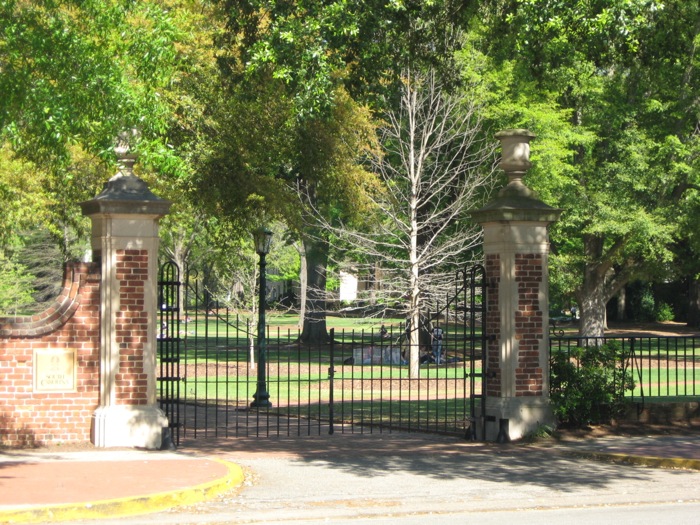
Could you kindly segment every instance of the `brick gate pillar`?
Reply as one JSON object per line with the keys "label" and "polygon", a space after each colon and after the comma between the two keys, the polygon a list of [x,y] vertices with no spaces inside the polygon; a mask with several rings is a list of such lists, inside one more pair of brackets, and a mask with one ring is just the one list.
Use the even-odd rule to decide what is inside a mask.
{"label": "brick gate pillar", "polygon": [[487,419],[485,439],[489,441],[504,441],[521,438],[542,424],[551,425],[555,421],[549,404],[548,291],[548,258],[549,248],[548,225],[558,220],[561,210],[553,208],[540,201],[535,193],[523,184],[522,177],[531,164],[529,160],[529,142],[535,135],[526,130],[504,130],[495,135],[502,143],[501,167],[509,177],[509,183],[500,192],[496,200],[481,209],[472,211],[472,216],[484,229],[484,251],[486,275],[489,291],[485,328],[490,337],[487,346],[484,380],[485,404]]}
{"label": "brick gate pillar", "polygon": [[157,275],[158,271],[158,220],[168,212],[171,203],[154,195],[143,181],[132,173],[136,155],[129,153],[128,134],[122,134],[115,149],[119,164],[119,172],[106,183],[102,192],[92,200],[81,203],[83,214],[91,218],[93,260],[101,265],[102,275],[100,304],[100,385],[99,406],[93,414],[91,441],[98,447],[124,446],[129,447],[160,448],[162,439],[162,430],[169,422],[157,405],[156,392]]}

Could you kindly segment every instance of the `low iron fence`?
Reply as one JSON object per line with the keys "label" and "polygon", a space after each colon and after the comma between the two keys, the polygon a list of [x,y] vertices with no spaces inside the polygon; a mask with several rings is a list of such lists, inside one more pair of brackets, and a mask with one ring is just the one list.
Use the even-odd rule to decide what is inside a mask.
{"label": "low iron fence", "polygon": [[700,337],[683,337],[633,336],[631,337],[550,337],[550,353],[567,352],[570,356],[574,349],[590,346],[597,346],[614,342],[618,344],[622,351],[622,357],[619,365],[622,369],[631,371],[635,387],[624,392],[625,398],[635,401],[642,401],[648,398],[696,397],[700,395]]}

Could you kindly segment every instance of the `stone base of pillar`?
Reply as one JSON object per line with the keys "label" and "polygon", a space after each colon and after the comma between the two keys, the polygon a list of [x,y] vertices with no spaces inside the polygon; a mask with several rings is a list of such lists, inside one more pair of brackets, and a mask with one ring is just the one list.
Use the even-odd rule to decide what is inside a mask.
{"label": "stone base of pillar", "polygon": [[485,441],[500,442],[520,439],[536,431],[543,426],[554,427],[556,422],[548,397],[512,397],[504,398],[486,397],[485,404],[487,417]]}
{"label": "stone base of pillar", "polygon": [[168,420],[162,410],[154,405],[118,406],[100,407],[94,412],[92,419],[91,440],[94,445],[101,448],[114,447],[129,447],[151,449],[161,449],[163,428],[168,427]]}

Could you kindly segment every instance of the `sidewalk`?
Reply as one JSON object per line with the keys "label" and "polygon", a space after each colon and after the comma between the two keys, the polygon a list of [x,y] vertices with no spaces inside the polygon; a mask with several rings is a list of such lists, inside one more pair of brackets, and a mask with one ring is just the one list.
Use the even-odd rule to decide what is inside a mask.
{"label": "sidewalk", "polygon": [[581,457],[662,468],[671,468],[695,470],[700,471],[700,433],[695,435],[638,436],[628,437],[608,437],[564,442],[558,446],[563,452]]}
{"label": "sidewalk", "polygon": [[178,452],[156,451],[95,449],[82,452],[32,451],[0,451],[0,523],[30,523],[136,515],[204,501],[239,486],[243,479],[243,473],[237,465],[226,461]]}
{"label": "sidewalk", "polygon": [[606,461],[623,462],[659,467],[700,470],[700,434],[620,437],[612,437],[531,444],[495,444],[468,442],[446,437],[396,433],[370,435],[343,435],[306,437],[291,439],[192,441],[176,451],[143,451],[128,449],[88,449],[83,451],[27,450],[0,451],[0,523],[32,523],[138,515],[211,500],[240,486],[244,479],[243,470],[232,461],[243,461],[247,458],[305,455],[318,458],[361,457],[369,447],[378,454],[430,457],[431,453],[469,454],[475,452],[500,454],[504,452],[524,457],[550,449],[559,454]]}

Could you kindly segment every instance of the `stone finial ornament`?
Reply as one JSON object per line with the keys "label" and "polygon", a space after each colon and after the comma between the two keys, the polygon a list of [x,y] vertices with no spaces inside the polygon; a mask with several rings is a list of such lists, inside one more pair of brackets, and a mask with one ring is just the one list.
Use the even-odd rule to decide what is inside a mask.
{"label": "stone finial ornament", "polygon": [[529,159],[530,153],[530,142],[536,135],[528,130],[524,129],[510,129],[501,131],[495,134],[495,137],[501,141],[502,149],[502,154],[499,166],[505,172],[509,179],[508,185],[502,190],[501,194],[519,194],[523,196],[533,196],[533,192],[523,184],[522,179],[526,171],[531,167],[531,163]]}
{"label": "stone finial ornament", "polygon": [[134,176],[133,169],[134,165],[138,158],[138,154],[133,152],[133,146],[137,143],[141,136],[140,131],[136,128],[131,128],[133,129],[122,131],[115,140],[114,147],[114,151],[116,155],[119,168],[119,172],[113,178],[124,176]]}
{"label": "stone finial ornament", "polygon": [[502,147],[502,155],[500,163],[500,167],[507,173],[521,173],[526,171],[531,167],[531,163],[529,159],[530,153],[530,149],[529,142],[537,136],[528,130],[524,129],[513,129],[500,131],[494,136],[501,141]]}
{"label": "stone finial ornament", "polygon": [[527,187],[522,180],[527,170],[531,167],[530,156],[530,141],[537,136],[527,129],[508,129],[497,132],[495,136],[501,143],[502,153],[499,166],[508,176],[509,182],[500,190],[496,199],[479,209],[469,212],[476,221],[481,223],[496,220],[534,220],[534,217],[550,222],[557,220],[562,210],[556,209],[546,204],[540,200],[536,192]]}

